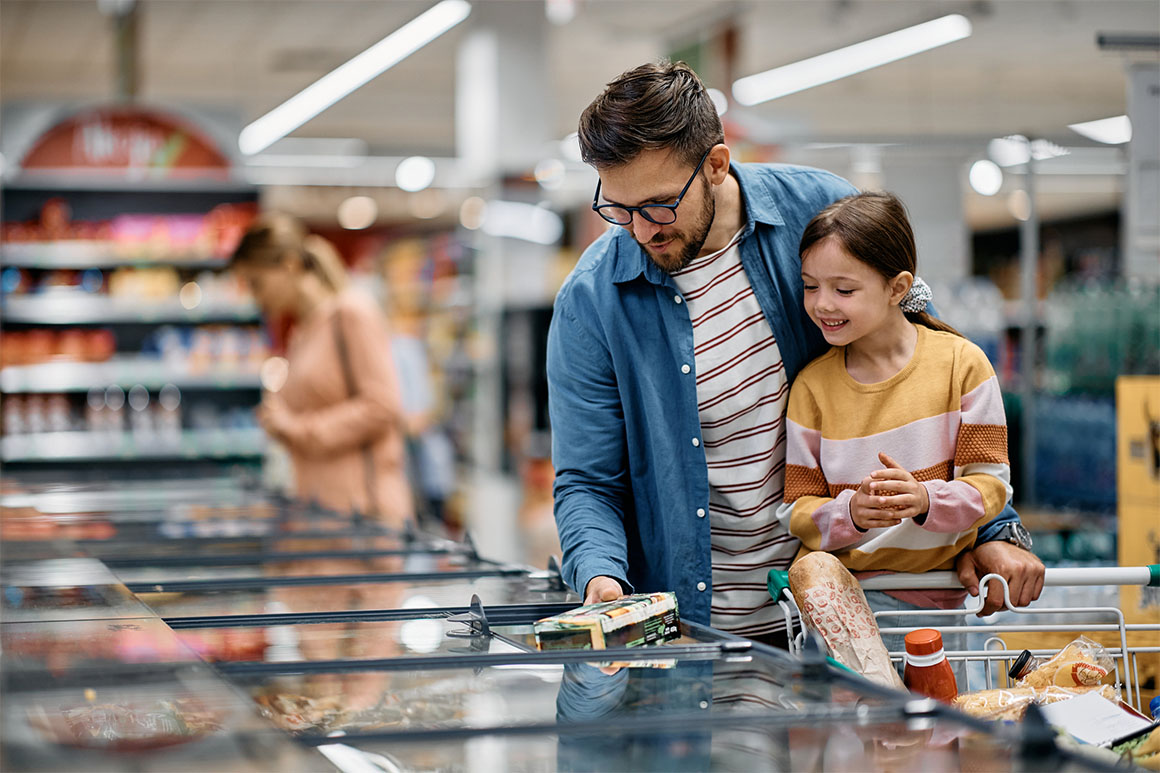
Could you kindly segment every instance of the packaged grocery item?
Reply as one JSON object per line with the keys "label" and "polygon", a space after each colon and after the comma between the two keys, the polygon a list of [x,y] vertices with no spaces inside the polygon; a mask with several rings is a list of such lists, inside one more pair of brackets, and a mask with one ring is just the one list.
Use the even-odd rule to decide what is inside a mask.
{"label": "packaged grocery item", "polygon": [[873,615],[860,585],[838,559],[826,552],[812,552],[798,559],[788,572],[791,591],[799,608],[805,626],[821,634],[835,660],[873,682],[889,687],[902,689],[904,685],[889,657]]}
{"label": "packaged grocery item", "polygon": [[1037,667],[1024,674],[1019,684],[1030,687],[1041,688],[1051,685],[1063,687],[1090,686],[1100,684],[1112,669],[1114,664],[1102,646],[1089,638],[1082,636],[1073,641],[1053,657]]}
{"label": "packaged grocery item", "polygon": [[1119,703],[1119,691],[1113,685],[1099,685],[1069,688],[1054,686],[1039,689],[1025,686],[979,691],[961,694],[953,702],[954,707],[966,713],[979,718],[994,720],[1021,720],[1029,704],[1047,705],[1090,692],[1094,692],[1112,702]]}
{"label": "packaged grocery item", "polygon": [[569,612],[540,620],[534,624],[537,648],[541,650],[562,649],[600,649],[657,644],[679,637],[679,620],[676,596],[671,592],[660,593],[628,595],[617,600],[580,607]]}
{"label": "packaged grocery item", "polygon": [[952,702],[958,696],[957,681],[946,657],[940,632],[934,629],[925,628],[912,631],[905,636],[906,661],[904,673],[904,684],[912,691],[948,703]]}
{"label": "packaged grocery item", "polygon": [[1150,728],[1135,734],[1114,744],[1111,749],[1122,757],[1124,761],[1147,770],[1160,771],[1160,722]]}

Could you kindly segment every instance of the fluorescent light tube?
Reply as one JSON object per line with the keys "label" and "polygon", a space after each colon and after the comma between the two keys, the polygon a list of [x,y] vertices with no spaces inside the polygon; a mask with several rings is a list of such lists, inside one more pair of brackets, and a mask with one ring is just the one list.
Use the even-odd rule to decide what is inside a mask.
{"label": "fluorescent light tube", "polygon": [[1070,129],[1083,136],[1095,141],[1107,144],[1123,144],[1131,141],[1132,131],[1131,123],[1127,114],[1108,118],[1068,125]]}
{"label": "fluorescent light tube", "polygon": [[734,82],[732,90],[734,98],[742,105],[751,106],[837,80],[944,45],[969,37],[972,31],[971,22],[962,15],[952,14],[843,48],[740,79]]}
{"label": "fluorescent light tube", "polygon": [[243,154],[252,155],[264,149],[461,22],[470,14],[471,6],[466,0],[442,0],[442,1],[244,128],[239,136],[239,148]]}

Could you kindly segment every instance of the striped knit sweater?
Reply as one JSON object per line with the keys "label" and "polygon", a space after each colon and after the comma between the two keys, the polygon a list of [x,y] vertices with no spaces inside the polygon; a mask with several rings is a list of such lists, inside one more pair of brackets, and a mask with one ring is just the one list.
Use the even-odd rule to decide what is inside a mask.
{"label": "striped knit sweater", "polygon": [[[980,349],[964,338],[916,325],[919,337],[910,363],[888,380],[866,385],[853,380],[845,368],[844,348],[835,347],[806,367],[792,386],[787,417],[787,458],[784,501],[777,516],[802,543],[805,550],[831,552],[858,576],[885,571],[918,572],[952,569],[956,555],[973,544],[979,527],[998,515],[1011,495],[1006,426],[1000,389],[992,367]],[[926,486],[931,506],[927,514],[891,527],[862,531],[851,520],[849,503],[861,480],[882,466],[878,452],[889,454]],[[891,594],[924,606],[950,606],[962,603],[963,592],[933,593],[898,592]]]}

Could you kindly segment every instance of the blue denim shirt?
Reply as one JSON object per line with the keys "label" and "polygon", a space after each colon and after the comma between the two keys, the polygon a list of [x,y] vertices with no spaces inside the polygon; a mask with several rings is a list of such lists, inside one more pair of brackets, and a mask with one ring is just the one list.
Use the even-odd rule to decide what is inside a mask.
{"label": "blue denim shirt", "polygon": [[[700,435],[692,325],[676,282],[650,260],[626,230],[615,226],[586,249],[557,295],[548,343],[547,365],[553,446],[555,512],[563,553],[564,579],[581,594],[594,576],[604,575],[620,579],[627,592],[676,591],[681,616],[708,625],[712,591],[708,471]],[[784,165],[733,164],[730,170],[739,182],[744,212],[741,260],[759,303],[777,341],[789,381],[828,345],[804,311],[798,245],[807,222],[831,201],[857,192],[848,182],[823,170]]]}

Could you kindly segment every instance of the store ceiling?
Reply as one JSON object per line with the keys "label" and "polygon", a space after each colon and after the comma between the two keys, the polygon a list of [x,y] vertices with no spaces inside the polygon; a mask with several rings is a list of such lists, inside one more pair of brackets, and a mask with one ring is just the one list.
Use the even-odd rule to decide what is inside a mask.
{"label": "store ceiling", "polygon": [[[1096,47],[1097,32],[1160,31],[1160,4],[1153,0],[993,0],[982,2],[936,2],[932,0],[577,0],[575,17],[565,25],[548,27],[549,75],[554,104],[548,105],[558,137],[573,131],[579,113],[606,81],[630,66],[680,50],[731,25],[738,35],[733,77],[750,74],[952,12],[965,13],[975,26],[969,39],[827,85],[732,114],[756,142],[789,145],[811,142],[896,140],[925,143],[971,143],[1015,132],[1080,142],[1066,125],[1125,112],[1124,57]],[[230,111],[241,127],[433,4],[424,0],[139,0],[139,98],[145,101]],[[0,93],[5,101],[100,101],[115,97],[115,47],[111,20],[100,11],[97,0],[0,0]],[[293,137],[360,137],[376,155],[455,156],[455,53],[471,23],[470,19],[303,126]],[[723,66],[713,64],[703,69],[710,78],[727,79]],[[527,14],[544,14],[540,0],[526,0]]]}

